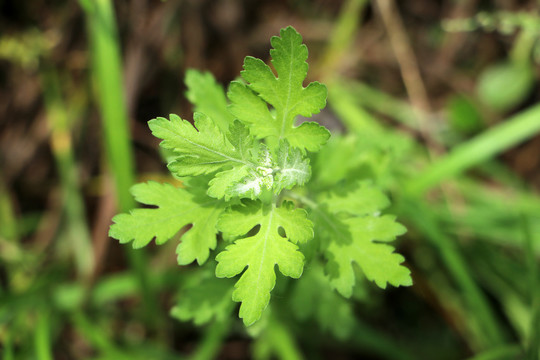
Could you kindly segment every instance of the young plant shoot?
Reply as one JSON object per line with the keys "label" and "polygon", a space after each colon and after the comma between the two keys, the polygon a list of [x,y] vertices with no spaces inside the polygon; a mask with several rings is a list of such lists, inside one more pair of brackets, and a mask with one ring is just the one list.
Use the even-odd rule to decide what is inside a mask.
{"label": "young plant shoot", "polygon": [[391,215],[382,215],[381,210],[389,205],[389,201],[381,191],[364,180],[344,181],[337,186],[310,185],[311,171],[310,161],[329,139],[330,131],[315,122],[303,122],[299,127],[294,123],[298,116],[309,117],[320,112],[326,105],[327,88],[317,81],[303,86],[308,70],[308,51],[299,32],[288,26],[271,39],[271,62],[275,71],[261,60],[249,56],[245,58],[241,81],[232,81],[226,96],[210,74],[191,71],[187,72],[188,98],[195,105],[194,125],[172,114],[168,119],[159,117],[148,122],[153,135],[162,140],[160,146],[172,153],[168,166],[172,174],[185,184],[182,188],[150,181],[133,186],[132,193],[138,202],[155,207],[134,210],[114,217],[109,235],[123,243],[133,242],[134,249],[146,246],[153,238],[157,244],[164,244],[187,225],[192,225],[182,236],[177,248],[178,264],[186,265],[196,261],[200,266],[208,261],[220,238],[228,244],[216,257],[215,277],[220,278],[237,278],[231,299],[241,303],[239,313],[245,325],[251,325],[260,319],[270,300],[278,275],[299,279],[307,262],[322,263],[325,269],[320,278],[326,279],[330,287],[346,298],[351,296],[359,273],[380,287],[411,285],[410,271],[400,264],[405,260],[388,243],[406,231]]}

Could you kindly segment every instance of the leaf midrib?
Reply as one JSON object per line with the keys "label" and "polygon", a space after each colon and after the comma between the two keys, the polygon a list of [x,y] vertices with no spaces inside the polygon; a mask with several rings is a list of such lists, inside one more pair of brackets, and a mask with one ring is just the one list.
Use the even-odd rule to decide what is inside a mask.
{"label": "leaf midrib", "polygon": [[294,51],[293,40],[291,36],[289,39],[289,46],[291,50],[291,54],[289,64],[288,83],[287,81],[288,87],[285,107],[284,107],[283,111],[282,120],[282,125],[280,134],[279,139],[280,140],[284,138],[285,129],[286,125],[286,121],[288,117],[289,111],[289,105],[292,89],[292,72],[294,60]]}
{"label": "leaf midrib", "polygon": [[[255,285],[256,290],[253,295],[253,299],[258,299],[261,292],[260,280],[263,272],[262,270],[265,263],[266,254],[267,248],[267,244],[270,236],[270,232],[272,229],[272,221],[274,216],[274,212],[275,208],[273,207],[268,217],[265,222],[260,223],[261,229],[266,228],[266,230],[264,234],[257,243],[262,245],[262,252],[260,256],[259,266],[257,270],[256,287]],[[251,253],[257,250],[259,246],[254,246],[250,253]],[[255,308],[250,308],[250,316],[253,316],[251,312]],[[250,264],[248,263],[248,271],[250,271]],[[254,271],[256,269],[251,269]]]}
{"label": "leaf midrib", "polygon": [[196,147],[198,147],[216,155],[220,156],[230,161],[235,162],[241,163],[245,165],[251,165],[250,163],[239,158],[235,158],[218,151],[198,143],[192,141],[181,134],[171,130],[165,127],[162,127],[163,130],[173,135],[175,135],[179,137],[188,143]]}

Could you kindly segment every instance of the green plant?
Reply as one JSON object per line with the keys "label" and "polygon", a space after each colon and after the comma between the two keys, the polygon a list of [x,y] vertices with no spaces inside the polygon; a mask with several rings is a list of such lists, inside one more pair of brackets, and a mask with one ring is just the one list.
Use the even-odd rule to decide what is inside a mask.
{"label": "green plant", "polygon": [[[196,261],[200,265],[207,263],[212,250],[218,249],[217,266],[206,265],[194,284],[185,286],[190,296],[183,297],[173,312],[177,317],[203,323],[213,318],[224,318],[232,306],[222,296],[232,293],[232,300],[241,303],[239,315],[248,326],[261,318],[276,284],[276,265],[284,276],[296,279],[301,277],[306,263],[313,270],[302,285],[303,291],[292,291],[293,302],[306,303],[300,298],[310,289],[334,289],[346,298],[351,297],[359,272],[355,272],[354,264],[358,265],[366,279],[373,281],[380,287],[411,285],[410,271],[400,264],[405,260],[388,243],[406,231],[391,215],[382,215],[380,211],[390,205],[386,196],[371,183],[339,171],[339,163],[347,168],[346,160],[340,157],[323,147],[330,137],[328,130],[314,122],[294,123],[298,116],[309,117],[319,112],[326,104],[327,88],[316,81],[302,87],[307,74],[307,48],[294,28],[288,27],[270,40],[273,48],[270,52],[277,77],[269,66],[259,59],[246,57],[241,81],[232,81],[226,97],[211,75],[193,71],[187,73],[188,97],[195,106],[194,125],[172,114],[169,119],[157,118],[148,122],[153,135],[163,140],[160,145],[168,151],[168,167],[172,174],[181,180],[185,187],[149,182],[136,185],[131,190],[137,202],[156,207],[135,210],[115,216],[109,234],[123,243],[133,242],[134,249],[146,246],[154,237],[157,244],[163,244],[188,225],[177,248],[178,262],[182,266]],[[326,309],[303,309],[315,313],[330,328],[332,304],[340,304],[341,297],[333,296],[321,303]],[[210,270],[219,278],[240,277],[232,289],[232,283],[207,275]],[[328,169],[338,167],[331,175],[324,164],[330,161]],[[223,249],[217,240],[219,235],[227,246]],[[317,164],[312,175],[311,161]],[[336,142],[347,141],[338,137]]]}

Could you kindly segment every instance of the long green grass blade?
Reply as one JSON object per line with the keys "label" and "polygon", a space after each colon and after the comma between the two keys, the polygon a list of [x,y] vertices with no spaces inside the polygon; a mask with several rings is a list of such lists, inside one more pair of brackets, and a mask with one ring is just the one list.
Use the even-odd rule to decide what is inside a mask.
{"label": "long green grass blade", "polygon": [[380,90],[361,82],[352,81],[348,79],[340,79],[333,82],[333,87],[338,89],[341,94],[346,94],[354,99],[360,105],[371,111],[387,116],[403,124],[412,129],[418,130],[418,124],[415,111],[409,103],[403,100],[394,97]]}
{"label": "long green grass blade", "polygon": [[127,211],[136,206],[128,189],[134,184],[134,165],[128,120],[127,110],[124,97],[122,64],[113,6],[111,0],[95,0],[90,11],[86,12],[91,42],[91,49],[94,83],[103,120],[103,132],[105,139],[105,148],[110,168],[114,181],[118,205],[121,211]]}
{"label": "long green grass blade", "polygon": [[493,348],[467,359],[470,360],[513,360],[520,359],[520,355],[523,353],[519,345],[506,345],[505,346]]}
{"label": "long green grass blade", "polygon": [[335,76],[343,60],[353,44],[355,36],[359,26],[362,12],[368,3],[368,0],[348,0],[343,3],[339,16],[336,20],[332,35],[329,39],[330,40],[322,60],[318,65],[318,71],[315,71],[323,78],[331,78]]}
{"label": "long green grass blade", "polygon": [[533,235],[531,229],[531,224],[528,216],[523,214],[522,217],[523,231],[525,243],[524,246],[529,276],[529,286],[530,292],[529,297],[531,309],[531,314],[529,336],[527,347],[527,360],[539,360],[540,344],[540,295],[538,279],[538,265],[535,254],[533,243]]}
{"label": "long green grass blade", "polygon": [[505,340],[505,336],[488,301],[473,278],[465,260],[451,239],[439,229],[438,224],[429,210],[425,205],[414,200],[403,200],[399,205],[403,216],[407,218],[413,223],[415,227],[425,235],[426,239],[431,241],[434,246],[439,250],[442,259],[456,284],[462,292],[464,298],[468,306],[468,313],[471,319],[469,323],[473,332],[477,335],[480,345],[484,348],[503,344]]}
{"label": "long green grass blade", "polygon": [[[2,340],[3,340],[2,345],[3,345],[2,354],[4,360],[14,360],[15,358],[15,354],[13,340],[13,335],[11,331],[0,328],[0,330],[2,330],[6,331],[6,332]],[[8,328],[5,325],[4,328]]]}
{"label": "long green grass blade", "polygon": [[14,210],[11,201],[10,196],[2,178],[2,175],[0,171],[0,241],[18,242],[18,229],[17,222]]}
{"label": "long green grass blade", "polygon": [[47,311],[39,311],[37,319],[37,323],[35,331],[35,351],[36,359],[41,360],[53,360],[53,356],[51,344],[50,333],[50,319]]}
{"label": "long green grass blade", "polygon": [[535,105],[527,110],[523,111],[500,124],[488,130],[476,137],[456,147],[446,156],[435,161],[423,172],[416,177],[405,187],[408,194],[417,196],[440,183],[443,180],[455,176],[472,167],[508,149],[533,136],[540,131],[540,105]]}
{"label": "long green grass blade", "polygon": [[[126,212],[135,207],[135,202],[129,191],[135,180],[134,169],[133,151],[131,145],[127,110],[124,97],[122,63],[113,5],[111,0],[96,0],[93,2],[81,1],[87,19],[89,35],[90,35],[94,82],[103,120],[103,131],[105,139],[105,147],[109,169],[113,175],[117,203],[121,212]],[[159,319],[157,303],[153,297],[146,271],[147,262],[143,253],[126,248],[131,265],[138,275],[146,309],[146,315],[149,323],[155,323]]]}

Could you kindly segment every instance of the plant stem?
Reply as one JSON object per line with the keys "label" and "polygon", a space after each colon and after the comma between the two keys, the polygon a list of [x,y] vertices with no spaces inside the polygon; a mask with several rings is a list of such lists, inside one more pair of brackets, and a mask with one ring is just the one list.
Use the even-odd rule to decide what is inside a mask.
{"label": "plant stem", "polygon": [[227,318],[223,320],[217,320],[210,325],[206,331],[204,336],[199,343],[197,348],[193,354],[190,359],[193,360],[199,360],[214,359],[219,351],[224,339],[228,332],[230,327],[230,320],[231,319]]}
{"label": "plant stem", "polygon": [[303,356],[294,341],[294,337],[285,325],[273,316],[272,315],[264,335],[268,337],[269,344],[272,344],[273,351],[279,359],[286,360],[302,360]]}
{"label": "plant stem", "polygon": [[512,61],[516,64],[525,65],[530,66],[531,60],[531,56],[532,50],[538,38],[538,34],[534,31],[524,28],[518,34],[513,46],[511,50],[510,57]]}
{"label": "plant stem", "polygon": [[72,321],[75,328],[83,338],[87,341],[106,357],[117,359],[127,359],[132,357],[125,356],[108,338],[105,332],[97,327],[95,323],[86,318],[82,312],[75,312],[72,316]]}

